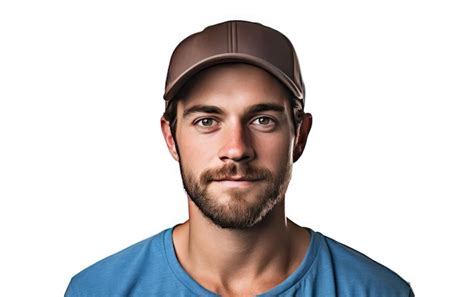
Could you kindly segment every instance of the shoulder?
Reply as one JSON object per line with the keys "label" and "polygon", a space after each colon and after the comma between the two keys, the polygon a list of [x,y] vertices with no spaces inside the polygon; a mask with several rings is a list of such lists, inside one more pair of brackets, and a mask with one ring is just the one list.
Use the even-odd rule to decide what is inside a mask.
{"label": "shoulder", "polygon": [[[409,283],[404,280],[396,273],[385,266],[373,260],[364,254],[348,246],[321,234],[321,245],[319,257],[325,257],[331,261],[331,267],[333,270],[334,280],[339,292],[345,292],[348,296],[352,292],[371,292],[369,296],[413,296]],[[319,260],[324,261],[324,259]]]}
{"label": "shoulder", "polygon": [[139,283],[147,282],[147,276],[151,270],[157,271],[161,269],[165,271],[166,257],[163,251],[163,243],[166,230],[160,233],[137,243],[101,260],[80,272],[72,278],[65,295],[68,297],[85,296],[125,296],[124,294]]}

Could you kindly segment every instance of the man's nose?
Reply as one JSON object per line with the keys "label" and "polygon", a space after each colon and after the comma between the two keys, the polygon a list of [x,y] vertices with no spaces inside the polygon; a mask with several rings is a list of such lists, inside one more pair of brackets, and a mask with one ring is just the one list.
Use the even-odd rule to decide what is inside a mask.
{"label": "man's nose", "polygon": [[253,146],[252,140],[249,132],[246,127],[239,123],[240,124],[235,124],[228,127],[224,128],[223,134],[222,145],[219,152],[219,158],[223,161],[227,161],[231,160],[237,162],[249,162],[255,158],[255,152]]}

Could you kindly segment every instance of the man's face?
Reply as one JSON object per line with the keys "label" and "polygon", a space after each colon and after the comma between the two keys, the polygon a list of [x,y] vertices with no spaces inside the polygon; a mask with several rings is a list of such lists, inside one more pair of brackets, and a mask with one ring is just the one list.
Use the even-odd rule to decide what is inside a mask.
{"label": "man's face", "polygon": [[184,187],[191,199],[204,215],[223,228],[248,228],[257,224],[283,199],[291,176],[293,153],[294,135],[291,115],[292,111],[288,98],[288,93],[278,80],[265,71],[255,66],[240,64],[223,64],[209,68],[198,75],[184,98],[178,101],[175,141]]}

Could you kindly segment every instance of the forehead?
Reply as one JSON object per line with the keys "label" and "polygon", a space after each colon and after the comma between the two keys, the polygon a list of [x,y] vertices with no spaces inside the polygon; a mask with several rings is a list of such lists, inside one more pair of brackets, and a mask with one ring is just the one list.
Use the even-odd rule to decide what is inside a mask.
{"label": "forehead", "polygon": [[285,109],[289,109],[289,100],[291,93],[278,79],[266,71],[260,68],[249,64],[239,63],[226,63],[207,68],[194,76],[184,87],[178,98],[178,110],[194,104],[205,104],[221,106],[228,109],[237,109],[263,103],[274,103],[283,105]]}

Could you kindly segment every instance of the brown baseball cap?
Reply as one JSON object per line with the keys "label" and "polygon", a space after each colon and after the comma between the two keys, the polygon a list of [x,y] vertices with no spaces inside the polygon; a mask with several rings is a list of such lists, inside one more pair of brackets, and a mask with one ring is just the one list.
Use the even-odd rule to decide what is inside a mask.
{"label": "brown baseball cap", "polygon": [[305,89],[296,53],[290,40],[280,32],[276,30],[258,23],[239,20],[231,20],[206,27],[203,31],[192,34],[179,43],[173,52],[170,61],[166,80],[164,98],[168,102],[172,100],[182,86],[194,75],[205,68],[218,64],[233,62],[238,62],[250,64],[260,67],[272,74],[284,84],[304,106]]}

